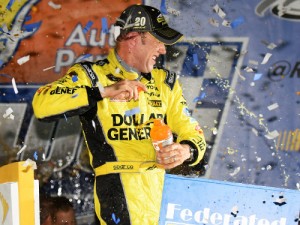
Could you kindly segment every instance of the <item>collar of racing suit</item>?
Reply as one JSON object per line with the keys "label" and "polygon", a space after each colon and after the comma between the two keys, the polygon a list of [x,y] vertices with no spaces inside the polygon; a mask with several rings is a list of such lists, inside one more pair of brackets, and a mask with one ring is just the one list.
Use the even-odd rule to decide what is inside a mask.
{"label": "collar of racing suit", "polygon": [[145,84],[149,82],[152,78],[152,77],[151,73],[140,73],[135,69],[131,67],[127,64],[119,57],[114,49],[111,49],[107,58],[110,63],[110,66],[114,67],[114,72],[115,70],[114,76],[116,76],[123,79],[134,80],[139,80],[143,83]]}

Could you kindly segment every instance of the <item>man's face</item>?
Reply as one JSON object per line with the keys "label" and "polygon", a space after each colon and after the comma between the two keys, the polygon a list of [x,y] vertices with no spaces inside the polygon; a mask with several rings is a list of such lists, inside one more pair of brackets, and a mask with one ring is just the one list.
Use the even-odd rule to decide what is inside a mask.
{"label": "man's face", "polygon": [[54,222],[53,220],[53,225],[76,225],[76,222],[74,210],[71,210],[67,211],[61,211],[57,212],[56,217]]}
{"label": "man's face", "polygon": [[137,45],[134,53],[136,57],[136,61],[134,67],[136,68],[141,72],[148,73],[152,71],[157,59],[161,54],[166,54],[166,49],[164,44],[153,37],[150,33],[146,32],[139,35],[137,42]]}

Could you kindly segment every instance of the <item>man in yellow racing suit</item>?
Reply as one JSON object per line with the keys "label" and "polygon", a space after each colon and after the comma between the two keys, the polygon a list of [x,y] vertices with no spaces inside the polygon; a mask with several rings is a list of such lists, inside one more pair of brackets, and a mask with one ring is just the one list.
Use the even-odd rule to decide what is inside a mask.
{"label": "man in yellow racing suit", "polygon": [[[116,224],[119,220],[121,224],[145,225],[158,224],[165,170],[186,163],[192,166],[198,164],[204,155],[206,145],[202,131],[197,121],[190,116],[181,88],[175,73],[162,68],[153,68],[155,56],[147,57],[149,70],[131,67],[130,60],[124,60],[122,47],[111,49],[106,59],[95,62],[83,62],[75,64],[70,68],[65,76],[58,80],[39,88],[32,101],[35,116],[40,120],[49,121],[70,116],[79,115],[83,132],[90,157],[90,163],[94,169],[95,175],[94,198],[96,214],[102,224]],[[150,137],[151,121],[155,118],[161,118],[169,125],[176,137],[176,142],[166,147],[161,151],[155,151],[152,145]],[[140,34],[134,30],[126,33],[124,41],[129,43],[129,51],[137,50],[152,45],[157,44],[157,40],[161,41],[156,54],[165,54],[165,44],[171,44],[164,39],[153,36],[153,28],[147,28]],[[140,5],[135,5],[128,8],[134,11],[138,10],[148,16],[156,18],[160,11],[152,7]],[[169,37],[169,41],[175,42],[181,38],[182,34],[176,33],[177,37]],[[125,10],[121,17],[127,14],[129,10]]]}

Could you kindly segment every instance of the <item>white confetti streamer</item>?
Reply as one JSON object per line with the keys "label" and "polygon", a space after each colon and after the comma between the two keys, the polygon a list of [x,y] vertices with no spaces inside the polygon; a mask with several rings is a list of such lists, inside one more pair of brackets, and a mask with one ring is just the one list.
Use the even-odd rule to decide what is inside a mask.
{"label": "white confetti streamer", "polygon": [[241,75],[240,71],[236,66],[235,69],[238,75],[242,80],[246,80],[246,78],[245,77]]}
{"label": "white confetti streamer", "polygon": [[15,94],[18,94],[18,91],[17,86],[15,80],[15,78],[12,78],[12,84]]}
{"label": "white confetti streamer", "polygon": [[220,8],[218,4],[216,4],[213,8],[213,10],[217,13],[220,18],[224,19],[226,17],[226,13]]}
{"label": "white confetti streamer", "polygon": [[234,176],[240,172],[240,167],[237,167],[231,174],[230,172],[230,176]]}
{"label": "white confetti streamer", "polygon": [[6,110],[5,114],[3,114],[3,117],[6,118],[10,116],[13,112],[12,108],[10,107],[7,109]]}
{"label": "white confetti streamer", "polygon": [[106,91],[105,90],[101,83],[99,82],[96,83],[98,88],[99,88],[100,93],[102,94]]}
{"label": "white confetti streamer", "polygon": [[120,31],[121,27],[119,26],[114,26],[113,28],[115,41],[117,39],[120,34]]}
{"label": "white confetti streamer", "polygon": [[24,145],[17,153],[18,156],[20,154],[26,149],[27,145]]}
{"label": "white confetti streamer", "polygon": [[275,138],[279,136],[279,134],[277,130],[273,130],[275,131],[270,132],[266,135],[265,136],[266,138],[270,140]]}
{"label": "white confetti streamer", "polygon": [[277,45],[273,43],[271,43],[267,45],[267,48],[271,50],[272,50],[277,47]]}
{"label": "white confetti streamer", "polygon": [[260,63],[262,64],[266,64],[269,60],[272,55],[271,53],[267,53],[264,58],[262,62]]}
{"label": "white confetti streamer", "polygon": [[231,22],[227,20],[223,20],[222,23],[223,26],[227,27],[231,27]]}
{"label": "white confetti streamer", "polygon": [[249,60],[249,64],[256,65],[260,64],[255,60]]}
{"label": "white confetti streamer", "polygon": [[257,136],[258,136],[258,131],[254,128],[252,128],[252,132]]}
{"label": "white confetti streamer", "polygon": [[180,11],[176,10],[172,8],[168,7],[167,9],[167,13],[168,11],[171,15],[172,14],[176,16],[179,16],[180,15]]}
{"label": "white confetti streamer", "polygon": [[36,162],[30,159],[27,159],[22,166],[27,168],[28,167],[32,167],[32,169],[35,169],[33,170],[37,169],[37,167]]}
{"label": "white confetti streamer", "polygon": [[275,104],[270,105],[267,107],[269,111],[273,110],[279,107],[278,103],[273,103]]}
{"label": "white confetti streamer", "polygon": [[60,4],[56,4],[51,1],[50,2],[49,0],[48,5],[54,9],[61,9],[61,5]]}
{"label": "white confetti streamer", "polygon": [[253,72],[255,71],[251,68],[247,66],[244,70],[247,72]]}
{"label": "white confetti streamer", "polygon": [[50,66],[52,67],[49,67],[42,70],[45,71],[49,70],[53,68],[55,68],[55,66]]}
{"label": "white confetti streamer", "polygon": [[219,22],[216,20],[212,18],[211,19],[210,17],[209,22],[212,26],[219,27]]}
{"label": "white confetti streamer", "polygon": [[29,61],[30,57],[30,55],[28,55],[23,57],[22,57],[17,60],[17,62],[20,66],[21,65]]}

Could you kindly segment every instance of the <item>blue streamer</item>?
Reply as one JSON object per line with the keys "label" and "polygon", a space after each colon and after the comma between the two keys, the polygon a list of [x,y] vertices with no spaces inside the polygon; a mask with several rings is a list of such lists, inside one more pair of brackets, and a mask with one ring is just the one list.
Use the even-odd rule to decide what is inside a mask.
{"label": "blue streamer", "polygon": [[74,82],[78,81],[78,77],[75,75],[73,76],[72,77],[72,81]]}
{"label": "blue streamer", "polygon": [[84,34],[87,33],[93,24],[93,22],[92,21],[88,21],[88,23],[86,25],[83,30]]}
{"label": "blue streamer", "polygon": [[91,54],[86,54],[81,56],[80,56],[78,61],[82,61],[82,60],[87,58],[93,55]]}
{"label": "blue streamer", "polygon": [[244,23],[244,21],[245,21],[243,16],[241,16],[239,17],[233,21],[232,21],[230,25],[233,29]]}
{"label": "blue streamer", "polygon": [[102,32],[105,33],[109,33],[108,27],[107,18],[103,17],[101,20],[102,26]]}
{"label": "blue streamer", "polygon": [[6,9],[11,10],[12,5],[14,4],[15,0],[10,0],[6,7]]}
{"label": "blue streamer", "polygon": [[135,108],[130,109],[132,110],[128,110],[125,112],[125,116],[131,116],[136,114],[140,112],[140,108],[139,107],[135,107]]}
{"label": "blue streamer", "polygon": [[33,155],[34,158],[37,162],[38,158],[38,155],[36,150]]}
{"label": "blue streamer", "polygon": [[116,216],[113,212],[112,214],[112,218],[116,225],[117,224],[120,222],[120,218],[116,218]]}
{"label": "blue streamer", "polygon": [[41,21],[39,22],[30,24],[26,24],[22,26],[23,30],[30,32],[34,31],[35,30],[39,29],[40,26],[42,22]]}
{"label": "blue streamer", "polygon": [[254,81],[259,80],[262,76],[262,74],[260,73],[256,73],[254,76]]}
{"label": "blue streamer", "polygon": [[193,63],[195,66],[199,65],[198,55],[195,53],[193,55]]}
{"label": "blue streamer", "polygon": [[166,14],[164,15],[168,14],[166,6],[166,4],[165,0],[161,0],[160,10],[162,14]]}

